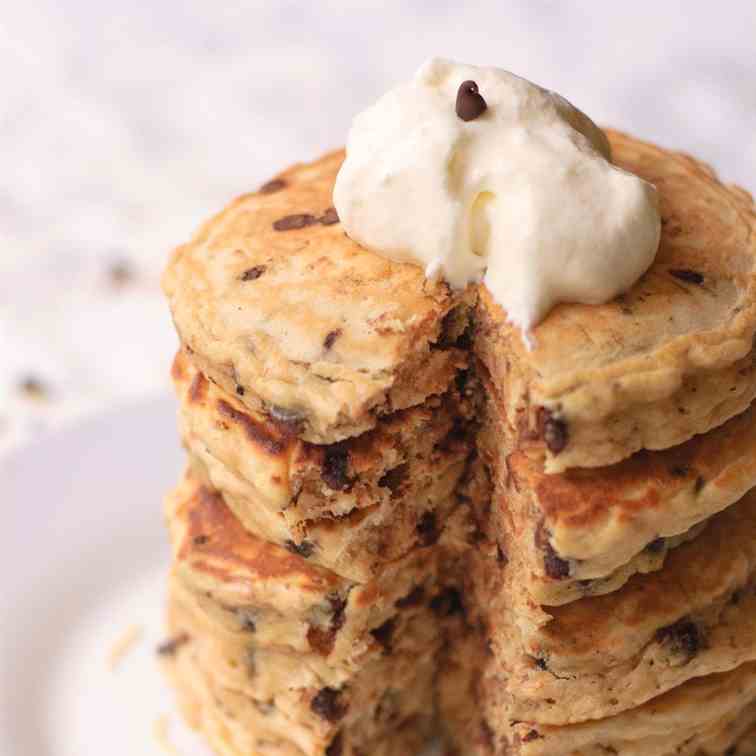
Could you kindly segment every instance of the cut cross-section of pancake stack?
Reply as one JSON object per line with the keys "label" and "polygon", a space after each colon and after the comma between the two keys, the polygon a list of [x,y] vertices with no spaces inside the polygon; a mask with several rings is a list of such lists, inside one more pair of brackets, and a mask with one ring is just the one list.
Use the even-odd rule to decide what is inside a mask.
{"label": "cut cross-section of pancake stack", "polygon": [[189,457],[185,477],[168,499],[167,512],[174,552],[165,661],[187,717],[222,755],[411,756],[438,733],[460,754],[707,756],[746,754],[756,741],[756,492],[756,355],[756,221],[750,196],[718,182],[709,169],[690,158],[610,132],[614,161],[657,185],[663,214],[662,242],[653,268],[624,297],[603,306],[561,305],[536,329],[528,345],[482,285],[458,292],[409,265],[395,263],[361,248],[346,237],[329,203],[341,153],[290,170],[212,219],[173,257],[164,281],[182,346],[172,372],[180,403],[180,432]]}

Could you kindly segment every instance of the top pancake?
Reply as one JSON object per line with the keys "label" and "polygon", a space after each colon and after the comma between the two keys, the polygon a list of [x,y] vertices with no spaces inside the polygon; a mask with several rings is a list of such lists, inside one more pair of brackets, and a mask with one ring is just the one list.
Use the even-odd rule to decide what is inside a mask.
{"label": "top pancake", "polygon": [[[376,415],[411,406],[445,390],[461,361],[461,354],[452,349],[432,348],[442,335],[442,319],[460,299],[446,284],[427,280],[419,267],[394,263],[365,250],[346,237],[340,225],[323,216],[331,205],[331,189],[344,155],[337,151],[310,165],[293,166],[272,185],[280,188],[243,196],[203,226],[191,242],[176,251],[163,279],[180,339],[193,350],[197,366],[230,392],[245,391],[242,399],[254,409],[261,403],[277,417],[294,420],[302,437],[316,443],[331,443],[374,427]],[[296,214],[305,227],[276,230],[290,217]]]}
{"label": "top pancake", "polygon": [[654,183],[659,190],[664,223],[659,254],[650,271],[621,299],[601,306],[561,304],[536,328],[532,352],[482,285],[457,294],[442,283],[427,280],[419,267],[392,262],[357,246],[325,215],[343,153],[333,153],[310,165],[296,166],[282,174],[277,190],[245,195],[206,224],[191,242],[176,250],[163,280],[177,328],[199,368],[230,391],[238,390],[248,405],[296,422],[300,436],[316,443],[330,443],[373,427],[376,415],[418,403],[444,389],[465,358],[443,331],[442,322],[449,311],[477,299],[475,351],[488,368],[512,427],[528,438],[538,431],[544,437],[549,472],[611,464],[642,448],[667,448],[718,425],[745,409],[756,395],[756,375],[750,358],[756,322],[755,284],[756,224],[752,200],[744,191],[722,185],[707,167],[687,156],[669,152],[615,132],[609,132],[615,163]]}

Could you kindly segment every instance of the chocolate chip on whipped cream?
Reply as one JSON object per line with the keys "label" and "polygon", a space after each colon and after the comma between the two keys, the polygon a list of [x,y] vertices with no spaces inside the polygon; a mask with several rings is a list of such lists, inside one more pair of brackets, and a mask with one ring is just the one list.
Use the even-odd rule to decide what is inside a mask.
{"label": "chocolate chip on whipped cream", "polygon": [[466,80],[460,86],[457,93],[455,109],[459,118],[466,122],[471,121],[479,117],[487,108],[487,104],[482,96],[479,92],[479,88],[476,82],[472,80]]}

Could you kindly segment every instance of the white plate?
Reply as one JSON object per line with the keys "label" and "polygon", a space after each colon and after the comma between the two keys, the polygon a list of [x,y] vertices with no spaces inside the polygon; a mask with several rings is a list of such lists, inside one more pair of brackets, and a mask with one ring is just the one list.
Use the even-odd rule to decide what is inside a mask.
{"label": "white plate", "polygon": [[[157,669],[155,648],[164,638],[162,627],[163,588],[169,557],[162,517],[162,496],[177,479],[181,464],[173,402],[166,398],[103,414],[66,431],[43,439],[0,460],[0,490],[4,515],[0,529],[0,755],[5,756],[167,756],[154,730],[167,727],[169,739],[180,756],[207,756],[208,750],[180,723],[172,695]],[[140,628],[141,636],[114,670],[107,664],[112,648],[132,628]]]}
{"label": "white plate", "polygon": [[[181,723],[172,694],[157,668],[155,649],[166,638],[163,629],[164,585],[170,558],[162,515],[162,497],[177,480],[184,457],[178,446],[174,402],[165,398],[106,413],[77,426],[38,441],[9,456],[0,457],[0,495],[5,516],[0,529],[0,756],[211,756],[198,737]],[[135,629],[141,634],[113,670],[108,662],[113,649]],[[157,730],[166,731],[162,741]]]}

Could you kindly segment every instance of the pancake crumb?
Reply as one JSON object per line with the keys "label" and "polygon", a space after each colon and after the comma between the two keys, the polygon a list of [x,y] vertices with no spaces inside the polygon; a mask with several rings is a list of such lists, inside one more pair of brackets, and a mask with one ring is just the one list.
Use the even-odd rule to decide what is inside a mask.
{"label": "pancake crumb", "polygon": [[134,647],[141,639],[143,635],[143,627],[138,625],[130,625],[115,642],[110,649],[107,659],[108,666],[111,671],[115,671],[127,655],[132,651]]}
{"label": "pancake crumb", "polygon": [[33,375],[28,375],[21,380],[18,385],[19,392],[28,400],[38,402],[44,402],[50,398],[50,391],[47,385],[39,378]]}
{"label": "pancake crumb", "polygon": [[162,750],[167,754],[174,756],[181,756],[171,741],[170,736],[170,723],[168,715],[162,714],[156,718],[153,727],[153,734],[156,741]]}

